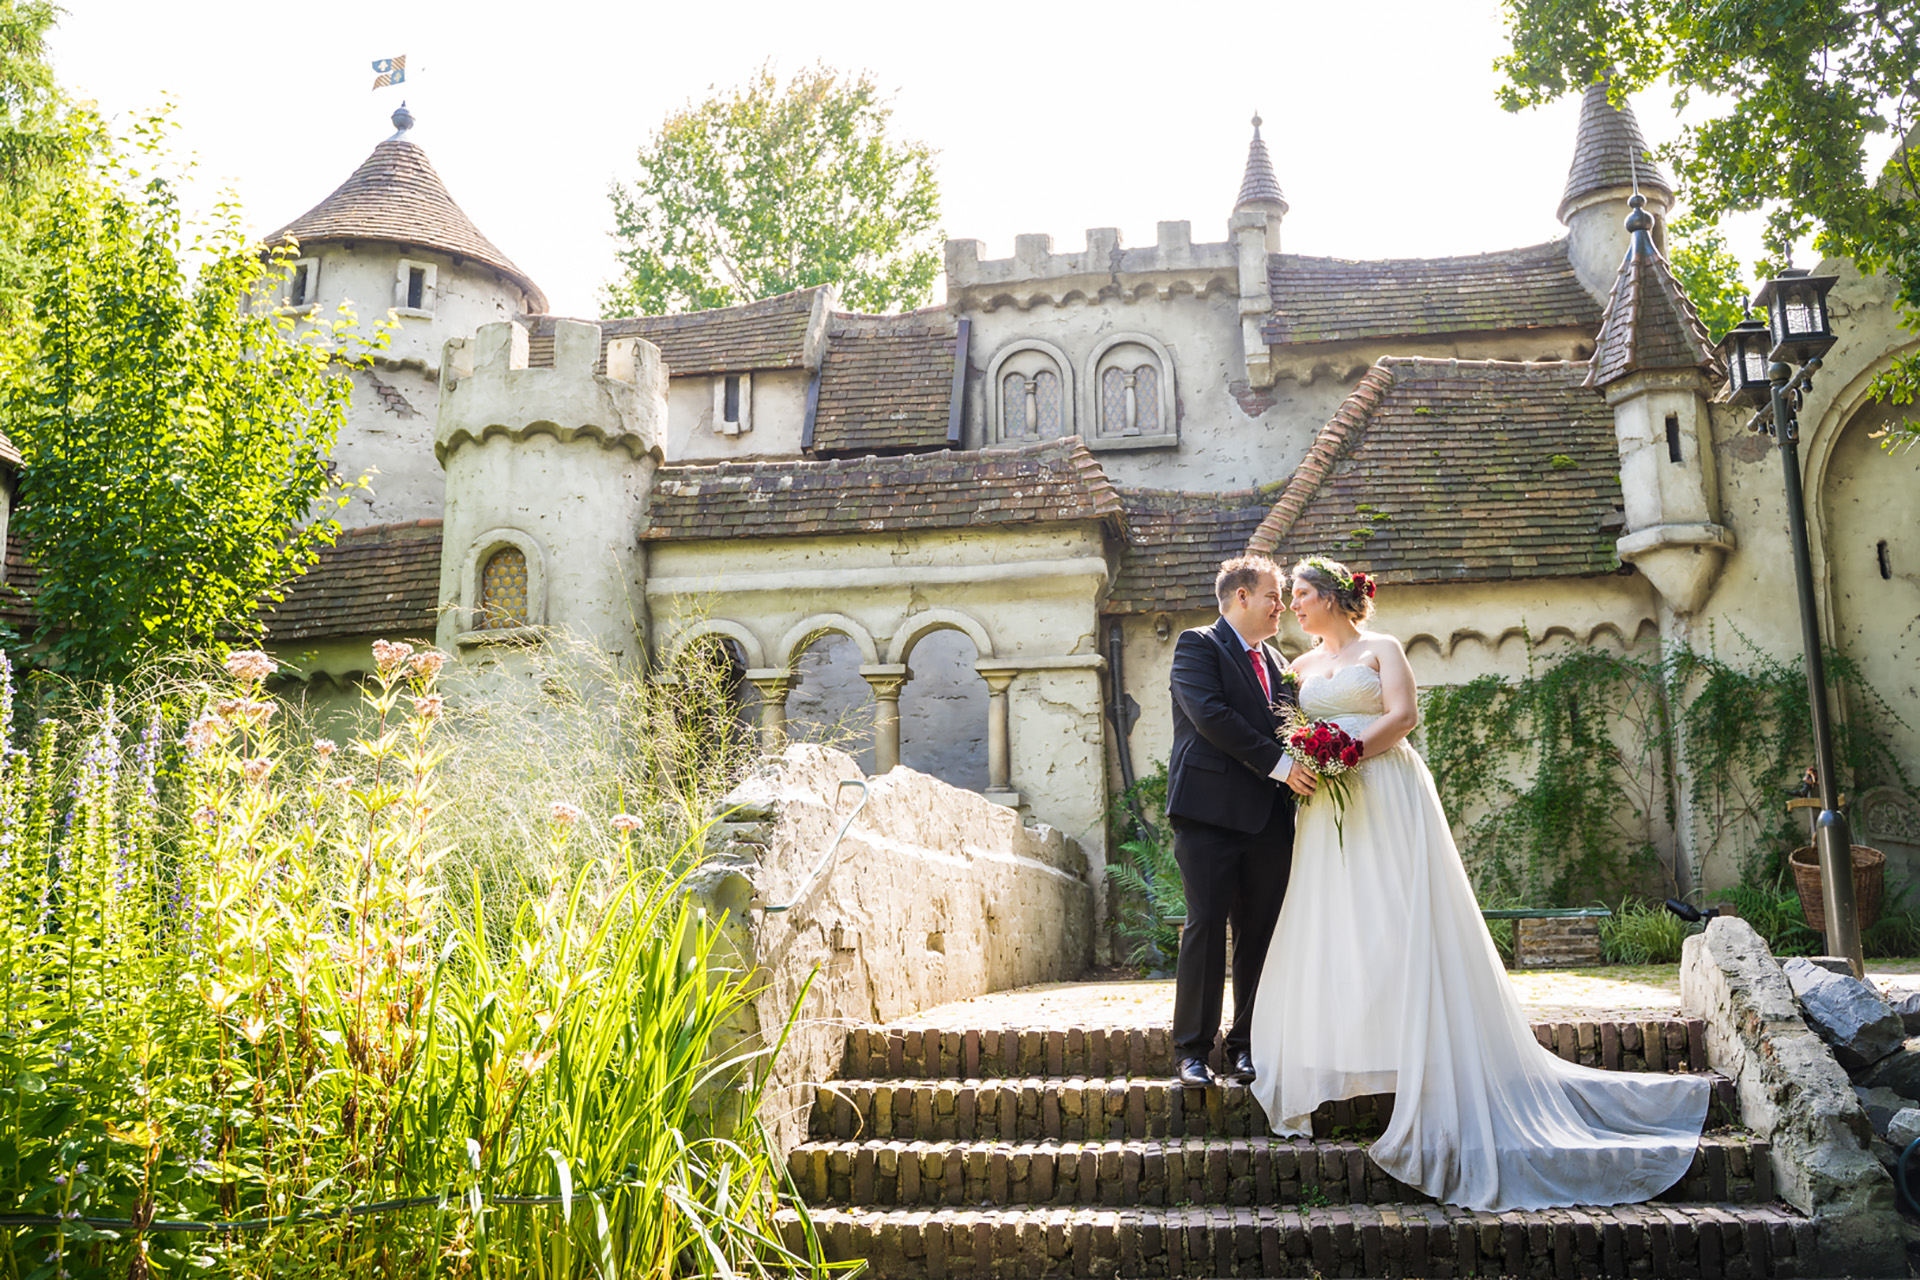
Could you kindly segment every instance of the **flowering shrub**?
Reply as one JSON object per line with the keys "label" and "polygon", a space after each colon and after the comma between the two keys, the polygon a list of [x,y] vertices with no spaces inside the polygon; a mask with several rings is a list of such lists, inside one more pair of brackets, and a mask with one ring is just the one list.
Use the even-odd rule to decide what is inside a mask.
{"label": "flowering shrub", "polygon": [[[504,907],[505,937],[448,909],[440,786],[440,655],[382,641],[367,698],[370,732],[348,746],[281,735],[266,654],[233,654],[225,687],[195,689],[189,707],[104,705],[81,727],[42,721],[0,760],[0,1214],[32,1217],[7,1228],[0,1276],[371,1276],[613,1277],[717,1272],[816,1271],[820,1259],[787,1255],[772,1228],[780,1172],[751,1121],[726,1138],[709,1131],[699,1102],[716,1082],[739,1085],[751,1116],[757,1078],[737,1062],[714,1065],[718,1030],[749,996],[745,981],[712,963],[712,934],[686,907],[670,874],[625,857],[580,868],[559,850],[582,810],[556,800],[526,898]],[[11,673],[0,656],[0,743],[16,741]],[[232,1224],[217,1231],[160,1230],[178,1224]]]}

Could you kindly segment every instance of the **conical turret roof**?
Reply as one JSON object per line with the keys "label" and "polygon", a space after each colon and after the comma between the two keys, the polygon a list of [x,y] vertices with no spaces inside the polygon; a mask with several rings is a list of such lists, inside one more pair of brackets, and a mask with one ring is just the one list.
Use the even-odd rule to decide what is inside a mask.
{"label": "conical turret roof", "polygon": [[1565,223],[1570,207],[1582,198],[1600,191],[1635,188],[1662,193],[1670,205],[1673,192],[1666,178],[1648,156],[1646,142],[1629,104],[1624,101],[1616,107],[1608,99],[1608,86],[1605,80],[1590,87],[1583,98],[1572,165],[1557,216]]}
{"label": "conical turret roof", "polygon": [[1262,202],[1274,202],[1280,204],[1284,212],[1287,205],[1271,161],[1268,149],[1260,134],[1261,118],[1256,114],[1251,121],[1254,129],[1240,191],[1234,207],[1236,212],[1250,204]]}
{"label": "conical turret roof", "polygon": [[1716,380],[1724,373],[1708,331],[1651,238],[1652,217],[1641,208],[1644,198],[1636,196],[1626,226],[1633,235],[1603,316],[1586,385],[1599,389],[1640,370],[1671,371],[1700,369]]}
{"label": "conical turret roof", "polygon": [[405,137],[414,120],[403,105],[393,116],[398,132],[382,142],[339,188],[303,215],[265,237],[269,245],[293,239],[304,245],[324,241],[375,241],[439,252],[480,263],[510,278],[528,294],[528,310],[538,314],[548,309],[544,292],[483,235],[453,199],[420,146]]}

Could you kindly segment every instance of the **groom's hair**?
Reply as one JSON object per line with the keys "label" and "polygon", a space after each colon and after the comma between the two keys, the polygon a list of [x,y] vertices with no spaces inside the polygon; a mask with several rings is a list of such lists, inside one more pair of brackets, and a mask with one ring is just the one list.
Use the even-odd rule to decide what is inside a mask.
{"label": "groom's hair", "polygon": [[1275,562],[1263,555],[1242,555],[1222,562],[1216,575],[1215,586],[1216,599],[1223,609],[1240,588],[1253,589],[1263,574],[1272,574],[1278,581],[1279,569]]}

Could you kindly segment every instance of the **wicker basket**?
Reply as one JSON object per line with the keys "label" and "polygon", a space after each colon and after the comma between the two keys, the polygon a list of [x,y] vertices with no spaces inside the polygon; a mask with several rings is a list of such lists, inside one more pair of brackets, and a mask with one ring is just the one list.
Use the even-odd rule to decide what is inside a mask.
{"label": "wicker basket", "polygon": [[[1886,859],[1884,853],[1871,847],[1854,844],[1852,848],[1852,864],[1858,925],[1863,931],[1877,920],[1881,910]],[[1826,932],[1822,877],[1816,847],[1804,846],[1791,852],[1789,862],[1806,919],[1813,930],[1822,934]]]}

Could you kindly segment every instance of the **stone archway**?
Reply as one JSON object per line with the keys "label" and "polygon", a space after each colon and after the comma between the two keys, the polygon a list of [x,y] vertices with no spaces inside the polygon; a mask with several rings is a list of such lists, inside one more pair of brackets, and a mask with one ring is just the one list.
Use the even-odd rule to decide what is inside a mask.
{"label": "stone archway", "polygon": [[793,663],[794,682],[786,698],[786,733],[791,740],[820,742],[843,750],[854,756],[865,774],[875,770],[874,728],[876,705],[873,688],[861,671],[864,653],[855,639],[840,631],[827,631],[814,635]]}
{"label": "stone archway", "polygon": [[901,763],[959,787],[982,792],[988,785],[987,737],[989,693],[987,684],[974,667],[980,655],[973,639],[959,629],[944,627],[926,633],[914,641],[906,659],[910,675],[900,694]]}
{"label": "stone archway", "polygon": [[[1916,513],[1916,495],[1920,495],[1920,448],[1888,454],[1871,435],[1904,414],[1900,409],[1870,403],[1857,410],[1838,437],[1823,469],[1820,496],[1833,637],[1836,648],[1856,663],[1867,685],[1887,702],[1900,724],[1879,720],[1909,776],[1920,776],[1920,519]],[[1849,715],[1870,715],[1872,707],[1849,706]],[[1920,865],[1897,869],[1909,878],[1920,873]]]}

